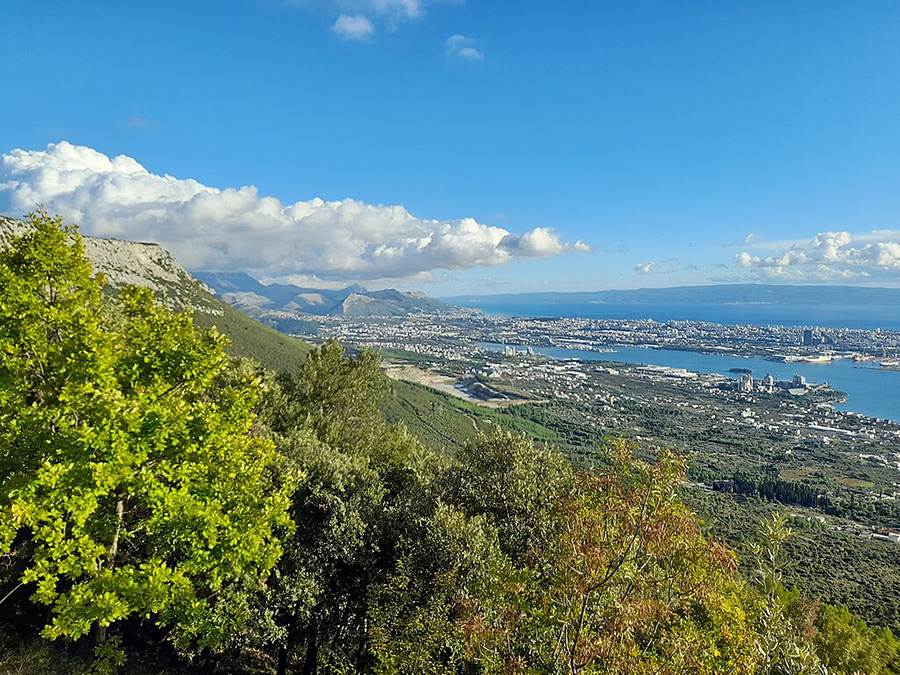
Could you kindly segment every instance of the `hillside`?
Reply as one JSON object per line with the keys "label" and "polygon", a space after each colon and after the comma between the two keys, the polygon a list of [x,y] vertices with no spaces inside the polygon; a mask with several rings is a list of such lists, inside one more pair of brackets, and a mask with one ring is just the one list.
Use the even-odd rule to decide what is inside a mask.
{"label": "hillside", "polygon": [[[168,251],[156,244],[83,236],[85,253],[95,270],[105,275],[110,293],[126,285],[136,285],[150,288],[162,303],[173,309],[193,308],[195,324],[207,328],[214,326],[232,340],[232,346],[228,351],[234,355],[253,358],[266,367],[275,370],[297,370],[312,346],[285,335],[248,317],[213,295],[208,288],[183,268]],[[22,221],[0,215],[0,247],[10,237],[21,231],[24,226]]]}
{"label": "hillside", "polygon": [[[170,253],[156,244],[83,236],[85,251],[95,270],[104,273],[111,293],[124,285],[133,284],[151,288],[160,300],[176,310],[191,305],[196,325],[204,328],[215,327],[230,338],[232,345],[228,351],[234,355],[253,359],[267,368],[277,371],[297,371],[312,347],[254,319],[211,294],[207,286],[185,270]],[[381,410],[389,422],[403,422],[415,436],[434,449],[455,451],[474,436],[476,429],[484,429],[492,422],[501,422],[505,427],[516,428],[518,419],[502,411],[495,411],[447,396],[426,387],[392,380],[390,394],[382,401]],[[0,246],[10,236],[20,231],[24,222],[0,216]],[[228,288],[227,280],[232,280],[234,288],[260,283],[245,275],[221,274],[214,279],[222,288]],[[549,431],[543,428],[529,429],[530,435],[547,440]],[[297,287],[279,286],[285,294]]]}
{"label": "hillside", "polygon": [[222,302],[213,296],[209,296],[210,300],[216,304],[222,314],[194,313],[194,322],[199,326],[205,328],[215,325],[218,330],[230,338],[232,345],[227,351],[233,355],[254,359],[266,368],[277,371],[297,371],[312,348],[310,344],[284,334],[245,315],[236,309]]}
{"label": "hillside", "polygon": [[[656,448],[653,464],[640,460],[641,447],[624,439],[602,441],[594,417],[582,431],[572,427],[578,411],[571,403],[539,401],[506,409],[487,408],[407,382],[393,382],[379,409],[375,399],[385,380],[372,353],[349,359],[335,342],[326,345],[297,373],[260,388],[252,378],[221,382],[222,345],[204,340],[172,312],[154,308],[149,292],[114,294],[125,282],[153,287],[169,304],[190,303],[205,324],[223,327],[235,337],[235,349],[271,362],[286,358],[299,365],[298,346],[218,303],[160,247],[107,240],[86,242],[98,270],[109,272],[108,298],[87,261],[45,213],[34,236],[0,258],[0,357],[4,471],[7,499],[14,520],[0,520],[0,550],[11,562],[0,571],[4,601],[43,569],[52,583],[34,594],[19,593],[0,615],[0,672],[84,672],[92,659],[95,672],[115,672],[128,658],[147,674],[170,672],[193,656],[191,643],[165,650],[164,633],[188,629],[216,641],[195,672],[325,673],[346,662],[351,672],[496,672],[490,664],[527,657],[535,672],[561,672],[560,637],[590,621],[588,649],[629,658],[615,673],[658,672],[658,663],[680,663],[671,673],[802,672],[781,667],[781,653],[803,654],[805,673],[853,659],[853,666],[833,673],[897,673],[900,645],[889,631],[874,630],[839,606],[812,604],[799,593],[777,587],[780,577],[803,583],[783,571],[787,519],[760,514],[765,551],[742,578],[732,553],[709,540],[677,494],[684,486],[684,459]],[[222,587],[278,630],[258,633],[239,624],[222,633],[182,608],[181,594],[215,621],[232,611],[218,600]],[[853,570],[855,559],[842,553],[845,535],[834,532],[824,553],[813,538],[801,538],[798,558]],[[868,550],[866,586],[890,585],[896,564],[874,544]],[[700,513],[716,514],[733,503],[716,494],[691,492]],[[827,575],[825,585],[839,585],[838,603],[857,595],[859,576]],[[599,561],[603,581],[584,592],[584,571]],[[621,635],[649,636],[647,648],[622,648]],[[871,602],[858,608],[881,620],[882,602]],[[424,639],[430,645],[408,669],[409,655]],[[106,303],[122,307],[120,320],[107,321]],[[72,568],[72,552],[96,563]],[[403,669],[374,670],[380,663],[403,663]],[[4,238],[22,225],[4,220]],[[76,650],[45,641],[65,637]],[[497,649],[495,626],[509,636]],[[211,563],[224,575],[207,581]],[[384,422],[405,421],[413,434]],[[825,517],[808,526],[825,533]],[[772,656],[759,648],[778,640]],[[167,604],[147,606],[145,595]],[[457,451],[443,458],[432,449]],[[697,651],[702,661],[683,661]]]}
{"label": "hillside", "polygon": [[[104,273],[111,292],[124,285],[133,284],[151,288],[160,300],[176,309],[192,305],[195,324],[204,328],[215,327],[230,338],[232,345],[228,351],[234,355],[254,359],[267,368],[278,371],[296,371],[312,348],[309,344],[288,336],[252,318],[213,295],[207,286],[185,270],[171,254],[157,244],[98,238],[83,235],[85,251],[95,270]],[[436,449],[456,449],[475,432],[478,416],[488,413],[479,407],[454,400],[427,388],[402,382],[393,382],[390,396],[383,402],[383,411],[391,422],[404,422],[419,438]],[[238,288],[252,288],[252,284],[264,287],[247,275],[237,274],[205,275],[229,293]],[[21,231],[24,226],[22,221],[0,216],[0,246],[11,236]],[[286,293],[297,287],[279,286]]]}

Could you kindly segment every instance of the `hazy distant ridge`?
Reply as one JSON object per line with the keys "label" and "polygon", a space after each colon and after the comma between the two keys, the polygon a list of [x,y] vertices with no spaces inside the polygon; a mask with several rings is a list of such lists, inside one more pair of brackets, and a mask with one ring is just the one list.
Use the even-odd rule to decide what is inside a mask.
{"label": "hazy distant ridge", "polygon": [[405,316],[410,314],[447,311],[457,309],[443,302],[435,300],[420,292],[404,292],[393,289],[370,291],[362,286],[352,285],[339,289],[327,289],[305,288],[289,284],[263,284],[245,273],[195,272],[195,276],[215,290],[216,294],[228,303],[257,318],[270,323],[280,318],[301,317],[305,315],[328,315],[350,317],[375,316]]}
{"label": "hazy distant ridge", "polygon": [[577,292],[512,293],[505,294],[457,296],[443,299],[448,302],[465,306],[477,306],[480,302],[501,303],[511,306],[545,305],[552,303],[561,305],[606,304],[650,305],[671,304],[700,304],[723,305],[745,304],[798,305],[859,305],[900,306],[900,289],[847,286],[804,286],[761,284],[730,284],[728,285],[688,286],[666,288]]}

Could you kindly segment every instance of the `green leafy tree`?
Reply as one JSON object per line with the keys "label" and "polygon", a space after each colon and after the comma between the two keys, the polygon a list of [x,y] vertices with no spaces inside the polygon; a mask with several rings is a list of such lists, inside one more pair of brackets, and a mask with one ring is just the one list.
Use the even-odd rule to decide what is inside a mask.
{"label": "green leafy tree", "polygon": [[900,672],[900,643],[888,629],[873,629],[862,620],[855,616],[845,607],[823,605],[816,614],[814,643],[817,654],[830,673],[837,675],[852,675],[856,673],[874,675]]}
{"label": "green leafy tree", "polygon": [[284,462],[307,477],[293,496],[290,512],[296,528],[285,544],[285,551],[258,605],[267,609],[269,621],[258,628],[258,643],[279,646],[278,672],[286,672],[291,661],[300,660],[302,672],[357,672],[371,667],[375,659],[370,648],[369,629],[373,595],[396,571],[404,540],[420,538],[426,515],[435,509],[428,496],[435,457],[401,427],[384,424],[377,409],[378,397],[385,387],[376,354],[366,351],[349,358],[337,342],[329,342],[310,354],[300,373],[280,376],[263,403],[262,421],[271,429]]}
{"label": "green leafy tree", "polygon": [[469,514],[487,516],[500,531],[500,539],[503,551],[520,561],[526,553],[548,537],[555,524],[553,508],[561,497],[568,494],[574,481],[574,472],[561,454],[547,445],[536,446],[524,436],[495,427],[488,433],[479,434],[474,441],[467,443],[444,478],[446,500],[461,507]]}
{"label": "green leafy tree", "polygon": [[484,516],[468,517],[458,508],[440,502],[431,516],[424,520],[424,526],[418,536],[405,539],[395,572],[372,595],[369,636],[375,663],[374,672],[384,675],[399,675],[410,672],[437,675],[479,671],[478,664],[468,646],[465,620],[479,603],[479,593],[490,586],[508,565],[508,560],[501,552],[496,530]]}
{"label": "green leafy tree", "polygon": [[223,383],[218,380],[227,366],[224,336],[195,330],[190,313],[175,314],[155,304],[149,289],[124,288],[114,302],[103,300],[103,277],[93,276],[76,231],[41,211],[30,215],[28,229],[0,254],[0,550],[14,553],[21,562],[21,582],[33,590],[32,599],[51,608],[44,637],[77,639],[92,631],[101,653],[108,625],[130,617],[150,617],[172,629],[180,645],[213,645],[239,626],[240,617],[221,612],[215,600],[237,582],[268,572],[281,554],[278,532],[289,524],[286,514],[293,480],[275,479],[270,471],[276,456],[271,442],[254,434],[254,407],[261,383],[247,379]]}
{"label": "green leafy tree", "polygon": [[299,374],[285,373],[278,378],[279,390],[271,394],[262,415],[275,434],[286,435],[299,428],[311,431],[321,442],[337,446],[352,447],[372,446],[372,431],[385,429],[378,408],[379,397],[386,391],[385,376],[380,372],[378,353],[365,349],[354,357],[346,357],[342,346],[336,340],[330,340],[308,355]]}

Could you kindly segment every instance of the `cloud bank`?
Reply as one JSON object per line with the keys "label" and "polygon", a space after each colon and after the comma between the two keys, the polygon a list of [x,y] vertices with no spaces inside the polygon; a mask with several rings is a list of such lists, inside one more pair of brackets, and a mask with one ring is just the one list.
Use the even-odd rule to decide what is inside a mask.
{"label": "cloud bank", "polygon": [[819,279],[823,280],[880,277],[892,278],[900,277],[900,231],[884,230],[875,230],[865,234],[852,234],[846,231],[820,233],[811,239],[777,246],[767,255],[756,255],[745,251],[735,255],[734,262],[738,267],[756,269],[766,276]]}
{"label": "cloud bank", "polygon": [[433,270],[454,270],[501,265],[518,258],[541,258],[566,252],[590,250],[584,242],[564,243],[550,228],[537,228],[520,235],[467,218],[449,221],[416,218],[401,206],[373,205],[351,199],[327,201],[318,198],[284,205],[277,198],[260,196],[255,187],[216,189],[193,180],[153,174],[132,158],[122,155],[111,158],[90,148],[61,142],[41,151],[14,150],[0,157],[0,190],[9,194],[12,214],[21,215],[39,204],[79,224],[85,234],[157,242],[167,248],[189,269],[226,270],[242,269],[271,278],[299,275],[326,280],[402,279],[426,274]]}

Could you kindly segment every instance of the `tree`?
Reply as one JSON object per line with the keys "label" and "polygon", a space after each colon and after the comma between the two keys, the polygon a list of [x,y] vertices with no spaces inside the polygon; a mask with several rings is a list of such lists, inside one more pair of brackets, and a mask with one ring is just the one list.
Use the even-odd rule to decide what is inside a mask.
{"label": "tree", "polygon": [[52,609],[43,636],[78,639],[93,630],[96,644],[103,645],[109,624],[131,617],[152,617],[161,625],[171,627],[180,645],[214,645],[238,625],[239,617],[223,615],[216,601],[233,583],[268,572],[280,556],[279,532],[290,524],[286,514],[294,479],[276,479],[270,471],[276,456],[271,442],[254,434],[252,409],[259,395],[259,381],[244,379],[223,384],[219,379],[228,364],[223,335],[195,330],[189,311],[177,315],[155,304],[149,289],[124,288],[116,300],[103,300],[103,277],[93,276],[76,231],[42,211],[29,215],[29,228],[0,253],[0,468],[0,550],[14,552],[21,561],[21,583],[33,588],[32,599]]}
{"label": "tree", "polygon": [[371,650],[375,659],[374,672],[380,675],[400,675],[412,672],[433,675],[449,675],[480,670],[468,647],[464,619],[478,601],[478,592],[488,587],[507,562],[500,550],[496,529],[482,516],[468,517],[458,508],[441,503],[425,521],[420,532],[404,541],[396,568],[387,581],[374,590],[369,614]]}
{"label": "tree", "polygon": [[[678,499],[676,490],[684,474],[679,460],[662,452],[654,465],[635,460],[627,443],[617,441],[608,448],[606,469],[597,473],[579,472],[568,491],[544,508],[549,525],[530,538],[521,560],[513,557],[509,566],[480,593],[478,602],[464,622],[472,652],[487,672],[522,673],[751,673],[755,664],[742,591],[733,554],[701,536],[697,522]],[[507,516],[499,511],[494,516],[501,521]]]}
{"label": "tree", "polygon": [[815,622],[814,644],[817,654],[830,673],[852,675],[857,672],[872,675],[883,673],[896,672],[900,663],[900,645],[890,632],[886,630],[880,634],[870,628],[861,620],[855,617],[844,607],[825,605],[818,610]]}
{"label": "tree", "polygon": [[900,673],[900,642],[888,628],[876,628],[868,626],[863,620],[851,614],[847,608],[824,605],[818,613],[815,623],[816,628],[815,643],[817,654],[832,673]]}
{"label": "tree", "polygon": [[269,397],[267,408],[262,414],[275,434],[285,435],[300,427],[310,429],[321,442],[334,445],[357,446],[370,442],[373,429],[384,427],[377,407],[379,399],[386,389],[384,377],[380,370],[378,354],[366,348],[353,358],[345,357],[343,348],[337,341],[331,340],[309,354],[299,374],[286,373],[277,378],[280,390]]}
{"label": "tree", "polygon": [[524,436],[495,427],[491,432],[479,434],[474,441],[467,443],[444,478],[446,502],[460,505],[470,515],[485,515],[499,528],[501,545],[506,553],[518,561],[541,540],[546,538],[552,525],[553,508],[560,498],[569,493],[574,479],[574,472],[563,456],[549,446],[537,446]]}
{"label": "tree", "polygon": [[372,595],[396,570],[404,541],[422,536],[423,520],[435,508],[428,495],[435,458],[402,427],[383,424],[377,406],[379,394],[385,389],[376,354],[365,351],[354,357],[345,356],[340,344],[331,341],[310,354],[300,373],[283,375],[265,397],[263,420],[274,434],[276,444],[286,463],[307,477],[293,496],[290,512],[296,526],[264,595],[256,603],[271,613],[271,623],[259,628],[259,643],[279,646],[278,672],[286,672],[289,660],[296,655],[302,660],[302,673],[358,671],[373,664],[368,632]]}
{"label": "tree", "polygon": [[785,562],[784,545],[792,533],[786,524],[785,518],[776,512],[760,524],[758,535],[759,540],[749,548],[754,562],[754,582],[759,595],[754,613],[757,650],[761,656],[760,675],[809,675],[821,673],[822,668],[812,643],[814,608],[798,596],[791,598],[782,585]]}

